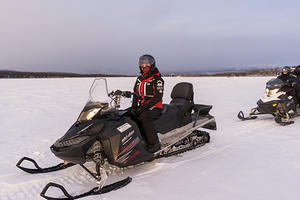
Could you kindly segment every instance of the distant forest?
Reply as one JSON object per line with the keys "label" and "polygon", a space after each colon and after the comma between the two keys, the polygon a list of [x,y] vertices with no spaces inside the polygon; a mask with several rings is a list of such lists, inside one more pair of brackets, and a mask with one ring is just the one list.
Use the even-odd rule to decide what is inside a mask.
{"label": "distant forest", "polygon": [[0,70],[0,78],[56,78],[81,77],[123,77],[127,75],[118,75],[100,74],[84,74],[72,73],[54,72],[26,72],[16,71],[4,70]]}
{"label": "distant forest", "polygon": [[[101,74],[84,74],[72,73],[50,72],[26,72],[16,71],[4,70],[0,70],[0,78],[57,78],[88,77],[130,77],[130,75],[121,75]],[[164,74],[164,76],[177,77],[175,76],[192,77],[208,77],[212,76],[219,77],[224,77],[245,76],[274,76],[279,72],[280,68],[270,68],[268,69],[250,70],[235,72],[231,72],[209,73],[184,73],[180,74],[172,73]]]}

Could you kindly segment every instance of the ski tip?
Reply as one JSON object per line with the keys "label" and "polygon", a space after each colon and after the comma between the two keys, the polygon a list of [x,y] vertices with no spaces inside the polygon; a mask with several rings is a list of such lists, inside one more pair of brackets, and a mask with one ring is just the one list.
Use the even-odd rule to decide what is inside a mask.
{"label": "ski tip", "polygon": [[239,119],[244,120],[245,120],[244,114],[243,111],[240,111],[237,116]]}
{"label": "ski tip", "polygon": [[239,119],[243,121],[248,120],[256,119],[258,117],[256,116],[251,116],[251,115],[247,117],[246,118],[243,112],[244,111],[240,111],[237,116]]}

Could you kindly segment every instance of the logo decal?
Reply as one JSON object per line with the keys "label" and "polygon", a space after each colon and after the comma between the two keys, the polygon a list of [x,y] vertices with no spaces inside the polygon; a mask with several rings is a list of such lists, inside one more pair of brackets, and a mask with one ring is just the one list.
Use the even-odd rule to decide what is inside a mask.
{"label": "logo decal", "polygon": [[134,130],[132,130],[132,131],[127,134],[127,135],[123,137],[122,142],[124,144],[128,142],[131,138],[131,136],[134,134]]}
{"label": "logo decal", "polygon": [[157,81],[157,86],[161,86],[162,87],[163,86],[163,82],[160,80]]}
{"label": "logo decal", "polygon": [[132,127],[129,123],[126,123],[117,128],[118,131],[122,133],[123,132]]}

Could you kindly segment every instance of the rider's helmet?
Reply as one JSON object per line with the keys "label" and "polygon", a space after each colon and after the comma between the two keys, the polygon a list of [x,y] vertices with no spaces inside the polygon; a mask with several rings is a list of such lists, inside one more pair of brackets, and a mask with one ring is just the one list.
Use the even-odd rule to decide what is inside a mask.
{"label": "rider's helmet", "polygon": [[282,67],[280,72],[281,72],[282,75],[289,75],[291,71],[290,67],[289,66],[285,66],[283,67]]}
{"label": "rider's helmet", "polygon": [[139,61],[139,65],[140,71],[142,74],[146,74],[150,71],[154,71],[154,70],[156,67],[156,63],[154,57],[148,54],[147,54],[140,56]]}

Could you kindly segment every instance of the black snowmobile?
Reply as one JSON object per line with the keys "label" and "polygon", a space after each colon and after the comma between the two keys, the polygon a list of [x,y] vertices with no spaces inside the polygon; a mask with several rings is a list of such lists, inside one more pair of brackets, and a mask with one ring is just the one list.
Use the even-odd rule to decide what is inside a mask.
{"label": "black snowmobile", "polygon": [[[107,176],[105,166],[110,165],[116,166],[121,168],[163,157],[171,156],[177,154],[199,147],[209,142],[210,138],[209,133],[198,129],[202,128],[216,130],[216,125],[215,118],[208,113],[213,106],[194,104],[193,99],[193,85],[185,82],[179,83],[173,88],[171,95],[172,101],[168,104],[164,104],[162,113],[159,119],[154,122],[162,147],[159,151],[153,154],[146,151],[146,144],[143,135],[143,131],[137,120],[130,113],[130,108],[123,110],[119,109],[122,97],[129,98],[133,95],[138,95],[132,92],[116,90],[109,93],[106,79],[99,78],[94,80],[89,92],[90,96],[89,100],[80,114],[77,120],[71,127],[64,136],[58,139],[50,148],[54,154],[65,162],[53,167],[45,168],[41,168],[33,159],[26,157],[22,158],[17,164],[17,167],[28,173],[42,173],[60,170],[78,164],[93,177],[94,177],[98,186],[90,191],[76,196],[71,196],[62,185],[54,183],[48,183],[42,191],[41,196],[47,199],[75,199],[86,196],[104,193],[120,188],[126,185],[131,181],[130,177],[110,185],[104,186]],[[60,188],[66,197],[62,198],[57,198],[46,196],[46,192],[51,187]],[[96,164],[94,173],[82,164],[91,161]],[[31,162],[35,165],[36,169],[28,168],[21,166],[23,161],[27,161]],[[103,87],[101,92],[97,91],[101,83]],[[97,99],[96,95],[102,95]]]}
{"label": "black snowmobile", "polygon": [[250,113],[248,117],[245,117],[243,112],[241,110],[238,114],[238,118],[242,120],[249,120],[256,119],[258,115],[270,114],[274,116],[277,123],[281,125],[289,125],[295,122],[290,120],[300,114],[299,105],[296,100],[293,96],[288,95],[288,91],[296,89],[288,85],[278,78],[273,78],[266,83],[266,88],[264,97],[257,102],[257,108],[252,108]]}

